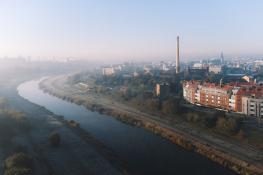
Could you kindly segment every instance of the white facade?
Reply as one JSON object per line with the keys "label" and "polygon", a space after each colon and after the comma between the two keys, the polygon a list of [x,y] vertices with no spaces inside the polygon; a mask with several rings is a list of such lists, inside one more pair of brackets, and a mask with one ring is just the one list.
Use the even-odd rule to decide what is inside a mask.
{"label": "white facade", "polygon": [[106,68],[102,68],[102,74],[108,76],[109,75],[113,75],[115,73],[114,68],[110,67],[104,67]]}
{"label": "white facade", "polygon": [[216,74],[220,73],[222,69],[222,67],[220,66],[209,66],[209,72],[214,72]]}
{"label": "white facade", "polygon": [[254,80],[252,76],[248,76],[246,75],[241,78],[248,82],[253,82]]}
{"label": "white facade", "polygon": [[[196,98],[198,98],[198,95],[199,95],[199,100],[200,98],[200,94],[199,94],[197,94],[193,88],[189,88],[189,87],[188,83],[184,88],[183,86],[183,96],[185,100],[193,104],[195,104]],[[194,96],[192,95],[195,94]],[[196,94],[197,96],[195,96]]]}
{"label": "white facade", "polygon": [[252,97],[242,97],[242,112],[248,116],[253,116],[263,118],[263,100],[262,98],[258,99],[256,99]]}
{"label": "white facade", "polygon": [[200,101],[200,90],[198,88],[195,94],[195,102],[199,103]]}
{"label": "white facade", "polygon": [[241,87],[235,87],[232,89],[232,93],[230,97],[229,102],[230,110],[234,110],[235,109],[236,101],[236,95],[240,88]]}

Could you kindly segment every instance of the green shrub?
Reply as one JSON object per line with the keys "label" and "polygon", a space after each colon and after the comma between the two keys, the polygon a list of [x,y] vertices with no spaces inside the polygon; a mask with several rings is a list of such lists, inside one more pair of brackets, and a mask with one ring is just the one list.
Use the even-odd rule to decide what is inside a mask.
{"label": "green shrub", "polygon": [[33,161],[32,157],[27,154],[23,153],[16,153],[6,159],[4,162],[4,175],[31,175],[33,172]]}
{"label": "green shrub", "polygon": [[200,121],[200,115],[199,117],[198,113],[192,112],[190,112],[186,114],[186,119],[189,123],[190,122],[196,123]]}
{"label": "green shrub", "polygon": [[159,109],[159,101],[156,99],[147,99],[145,102],[145,106],[148,110],[155,111]]}
{"label": "green shrub", "polygon": [[162,112],[165,114],[174,114],[179,113],[180,105],[180,100],[178,99],[172,98],[170,98],[166,100],[162,103]]}
{"label": "green shrub", "polygon": [[216,124],[218,130],[220,131],[232,133],[238,133],[239,129],[240,131],[241,125],[241,120],[240,118],[228,117],[219,117]]}
{"label": "green shrub", "polygon": [[15,129],[21,130],[18,132],[29,132],[31,128],[31,124],[27,117],[26,117],[25,113],[14,110],[9,110],[5,112],[7,113],[6,114],[10,120],[12,120],[13,125],[17,128]]}
{"label": "green shrub", "polygon": [[209,128],[212,128],[216,126],[217,120],[219,118],[215,115],[211,116],[205,116],[204,121],[204,125]]}
{"label": "green shrub", "polygon": [[32,170],[27,168],[19,168],[13,167],[15,168],[12,168],[5,170],[4,175],[32,175]]}
{"label": "green shrub", "polygon": [[6,109],[8,105],[8,100],[6,98],[2,97],[0,97],[0,109]]}
{"label": "green shrub", "polygon": [[16,130],[16,129],[13,124],[9,119],[8,121],[8,118],[0,116],[0,146],[5,147],[10,145],[13,137],[15,136],[17,131]]}

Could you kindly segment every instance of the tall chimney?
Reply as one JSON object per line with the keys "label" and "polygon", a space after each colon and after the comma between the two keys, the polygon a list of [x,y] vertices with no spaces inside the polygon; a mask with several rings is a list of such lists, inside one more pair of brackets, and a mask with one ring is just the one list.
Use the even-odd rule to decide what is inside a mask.
{"label": "tall chimney", "polygon": [[177,48],[176,61],[176,73],[178,74],[180,72],[180,68],[179,63],[180,65],[179,58],[179,36],[177,36]]}

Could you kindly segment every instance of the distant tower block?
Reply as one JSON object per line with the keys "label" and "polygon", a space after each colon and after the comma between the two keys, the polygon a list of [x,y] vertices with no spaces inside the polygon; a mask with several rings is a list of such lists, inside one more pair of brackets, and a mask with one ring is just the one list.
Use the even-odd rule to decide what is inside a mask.
{"label": "distant tower block", "polygon": [[179,73],[180,72],[180,68],[179,55],[179,36],[177,36],[177,48],[176,61],[176,73]]}
{"label": "distant tower block", "polygon": [[220,55],[221,59],[221,64],[225,63],[224,62],[224,56],[222,51],[221,53],[221,57]]}

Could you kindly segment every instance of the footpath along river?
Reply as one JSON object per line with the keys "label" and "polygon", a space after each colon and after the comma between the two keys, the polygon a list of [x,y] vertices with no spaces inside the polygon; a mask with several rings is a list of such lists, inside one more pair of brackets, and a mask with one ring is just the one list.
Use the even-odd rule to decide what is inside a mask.
{"label": "footpath along river", "polygon": [[30,101],[31,102],[44,107],[55,114],[63,116],[68,120],[74,120],[80,124],[80,127],[84,129],[96,138],[102,142],[118,156],[123,161],[127,164],[129,171],[135,174],[147,175],[149,174],[168,175],[172,174],[185,175],[234,175],[235,173],[204,157],[196,153],[187,151],[165,139],[141,128],[135,127],[121,122],[112,117],[93,112],[84,107],[63,100],[43,92],[38,86],[40,80],[32,80],[19,85],[17,89],[20,96]]}

